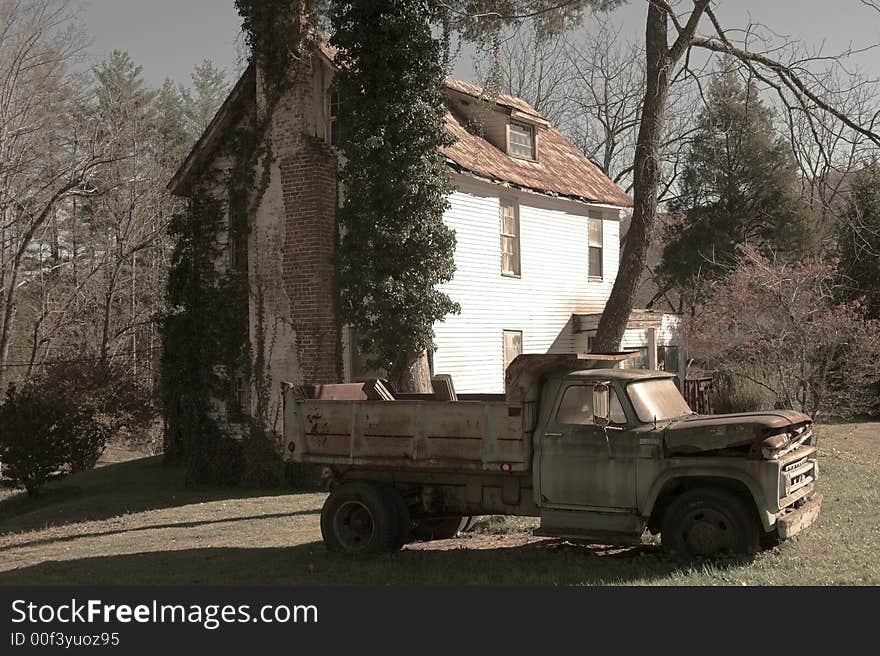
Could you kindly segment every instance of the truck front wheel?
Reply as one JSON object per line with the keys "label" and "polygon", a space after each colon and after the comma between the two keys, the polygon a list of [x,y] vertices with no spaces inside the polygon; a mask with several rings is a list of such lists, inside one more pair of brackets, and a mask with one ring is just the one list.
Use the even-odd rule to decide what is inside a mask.
{"label": "truck front wheel", "polygon": [[323,539],[328,549],[337,552],[360,553],[387,553],[399,550],[402,545],[403,526],[401,514],[389,492],[381,486],[363,482],[345,483],[333,491],[324,504],[321,516],[321,530]]}
{"label": "truck front wheel", "polygon": [[743,500],[725,490],[713,488],[697,488],[683,493],[670,504],[665,513],[661,530],[661,543],[666,552],[689,557],[704,557],[724,555],[752,555],[758,551],[760,534],[756,519]]}

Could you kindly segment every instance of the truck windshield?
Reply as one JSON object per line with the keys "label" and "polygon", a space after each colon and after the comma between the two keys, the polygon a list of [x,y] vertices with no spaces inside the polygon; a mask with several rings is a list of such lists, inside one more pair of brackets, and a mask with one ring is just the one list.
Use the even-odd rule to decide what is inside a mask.
{"label": "truck windshield", "polygon": [[670,419],[688,414],[692,412],[680,392],[673,379],[655,379],[629,384],[627,390],[639,420],[645,423]]}

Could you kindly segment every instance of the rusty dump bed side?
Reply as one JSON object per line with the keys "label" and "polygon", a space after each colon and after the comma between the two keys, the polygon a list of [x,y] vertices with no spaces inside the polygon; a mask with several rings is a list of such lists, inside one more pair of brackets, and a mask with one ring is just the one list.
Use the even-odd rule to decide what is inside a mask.
{"label": "rusty dump bed side", "polygon": [[610,361],[621,362],[634,356],[630,353],[597,356],[580,354],[519,356],[508,369],[508,392],[507,396],[475,395],[457,400],[440,400],[432,394],[398,400],[380,384],[366,383],[362,391],[358,386],[284,386],[284,455],[292,462],[329,466],[343,465],[402,470],[525,472],[530,470],[533,451],[532,435],[537,423],[537,410],[541,381],[548,375],[608,365]]}
{"label": "rusty dump bed side", "polygon": [[520,413],[510,411],[506,402],[459,401],[455,402],[415,401],[353,401],[301,400],[286,389],[284,432],[287,458],[293,461],[327,466],[346,465],[378,468],[464,471],[526,471],[531,467],[531,442],[523,433]]}

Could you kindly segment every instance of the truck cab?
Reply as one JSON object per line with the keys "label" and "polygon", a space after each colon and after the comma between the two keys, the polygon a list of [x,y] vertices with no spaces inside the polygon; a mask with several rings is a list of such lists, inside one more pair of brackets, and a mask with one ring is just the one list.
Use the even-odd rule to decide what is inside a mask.
{"label": "truck cab", "polygon": [[536,505],[540,508],[542,534],[620,542],[639,542],[644,529],[661,534],[666,547],[693,555],[753,551],[776,536],[789,537],[815,519],[822,497],[811,498],[818,471],[812,439],[812,421],[808,416],[787,410],[704,417],[692,412],[677,388],[675,376],[664,372],[622,369],[591,369],[548,379],[543,386],[539,429],[536,433],[534,459]]}

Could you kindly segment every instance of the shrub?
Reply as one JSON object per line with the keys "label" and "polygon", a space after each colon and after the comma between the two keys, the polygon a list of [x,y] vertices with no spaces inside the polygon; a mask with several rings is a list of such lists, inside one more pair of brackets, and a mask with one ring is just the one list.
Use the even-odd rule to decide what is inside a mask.
{"label": "shrub", "polygon": [[67,462],[71,450],[69,425],[70,409],[64,399],[53,400],[32,385],[18,391],[14,386],[10,386],[0,410],[0,460],[4,465],[5,474],[18,484],[24,486],[30,496],[37,496],[46,481]]}
{"label": "shrub", "polygon": [[759,386],[743,378],[738,379],[733,375],[726,373],[719,376],[714,382],[711,397],[711,403],[712,411],[717,414],[730,414],[761,411],[775,406],[775,399]]}
{"label": "shrub", "polygon": [[815,417],[825,415],[844,417],[867,413],[877,401],[870,391],[880,378],[880,321],[868,319],[862,298],[840,303],[841,278],[836,263],[785,263],[770,261],[749,247],[742,247],[736,268],[716,286],[702,311],[694,317],[689,328],[692,353],[701,358],[712,368],[749,382],[775,399],[777,407],[797,409]]}
{"label": "shrub", "polygon": [[9,477],[25,487],[30,495],[36,495],[51,475],[65,468],[73,473],[94,468],[110,437],[122,430],[133,430],[148,425],[155,415],[146,392],[131,385],[123,370],[91,359],[49,365],[35,378],[18,389],[11,387],[0,409],[0,458]]}

